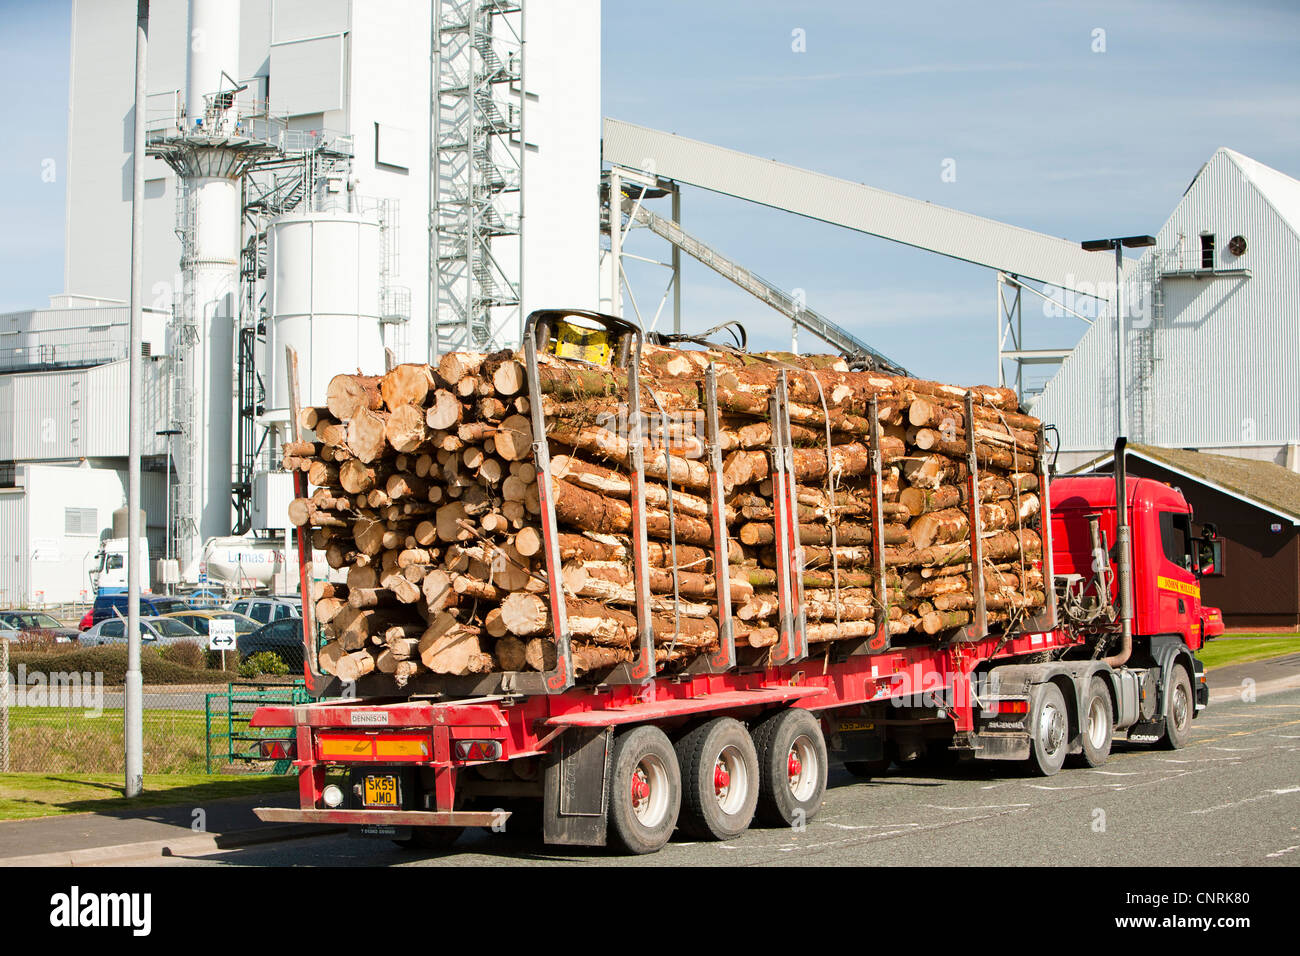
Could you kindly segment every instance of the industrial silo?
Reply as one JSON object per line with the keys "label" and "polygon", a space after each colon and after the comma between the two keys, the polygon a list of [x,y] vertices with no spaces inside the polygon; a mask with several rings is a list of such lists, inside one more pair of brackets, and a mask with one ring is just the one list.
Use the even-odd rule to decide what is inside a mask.
{"label": "industrial silo", "polygon": [[300,399],[303,406],[324,404],[326,384],[333,375],[343,371],[383,372],[384,349],[379,318],[379,251],[380,229],[378,222],[361,214],[340,212],[304,212],[285,215],[272,222],[268,229],[269,260],[267,290],[267,369],[268,410],[287,410],[289,399],[284,364],[286,346],[292,346],[298,354]]}

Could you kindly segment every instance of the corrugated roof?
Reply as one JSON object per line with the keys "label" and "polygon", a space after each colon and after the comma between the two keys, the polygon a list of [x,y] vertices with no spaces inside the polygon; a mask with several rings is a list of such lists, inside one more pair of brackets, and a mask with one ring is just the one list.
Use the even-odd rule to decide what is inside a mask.
{"label": "corrugated roof", "polygon": [[[1082,251],[1079,243],[841,179],[672,134],[604,118],[602,152],[605,161],[873,235],[1048,284],[1089,294],[1114,282],[1114,258]],[[1132,269],[1132,260],[1126,260],[1125,269]]]}
{"label": "corrugated roof", "polygon": [[[1288,518],[1294,523],[1300,523],[1300,475],[1272,462],[1177,449],[1162,448],[1131,443],[1127,449],[1128,454],[1168,468],[1226,492],[1264,509]],[[1080,472],[1088,471],[1110,462],[1114,455],[1108,454],[1080,468]]]}
{"label": "corrugated roof", "polygon": [[1286,223],[1293,233],[1300,237],[1300,181],[1244,155],[1225,147],[1220,149],[1242,172],[1248,181],[1254,186],[1264,199]]}

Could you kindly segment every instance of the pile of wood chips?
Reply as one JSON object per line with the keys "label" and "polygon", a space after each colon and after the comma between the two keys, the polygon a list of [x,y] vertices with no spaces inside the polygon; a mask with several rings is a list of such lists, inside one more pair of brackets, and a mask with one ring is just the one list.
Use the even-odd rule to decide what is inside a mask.
{"label": "pile of wood chips", "polygon": [[[341,373],[329,383],[326,406],[303,408],[298,423],[317,439],[286,444],[283,467],[305,471],[313,492],[289,506],[294,525],[311,527],[311,541],[345,581],[314,584],[315,614],[329,637],[320,667],[347,682],[377,671],[403,687],[418,674],[467,675],[496,671],[549,670],[554,664],[538,482],[548,481],[555,507],[574,674],[594,676],[637,656],[631,491],[626,372],[540,355],[540,389],[551,463],[548,475],[538,475],[523,353],[449,353],[435,366],[405,363],[380,376]],[[966,421],[964,388],[868,372],[850,372],[838,357],[645,347],[640,368],[651,602],[658,668],[671,670],[718,645],[718,605],[703,412],[705,367],[715,363],[729,548],[729,585],[737,646],[758,660],[779,638],[769,399],[783,370],[787,377],[808,638],[814,655],[832,642],[874,636],[879,607],[872,536],[872,401],[880,424],[885,580],[891,641],[932,640],[972,622],[974,611],[967,479],[968,429],[975,435],[988,619],[1002,624],[1043,605],[1038,487],[1039,421],[1018,412],[1014,393],[1005,388],[973,387],[974,415]]]}

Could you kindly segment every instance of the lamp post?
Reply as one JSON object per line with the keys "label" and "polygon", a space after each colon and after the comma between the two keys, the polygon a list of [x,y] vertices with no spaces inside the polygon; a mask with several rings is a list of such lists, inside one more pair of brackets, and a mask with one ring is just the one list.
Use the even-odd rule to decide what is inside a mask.
{"label": "lamp post", "polygon": [[125,797],[135,797],[143,791],[143,745],[141,643],[139,614],[140,566],[140,458],[142,439],[142,354],[145,116],[147,94],[146,75],[149,17],[149,0],[137,0],[135,63],[135,91],[133,115],[130,312],[129,332],[128,491],[127,543],[128,577],[127,622],[127,665],[124,680],[123,723],[124,737]]}
{"label": "lamp post", "polygon": [[1082,250],[1091,252],[1113,250],[1115,259],[1115,284],[1114,301],[1116,341],[1117,407],[1117,437],[1125,436],[1127,428],[1125,402],[1126,379],[1124,355],[1124,311],[1122,305],[1121,283],[1122,265],[1122,248],[1138,248],[1156,246],[1156,239],[1149,234],[1084,241],[1081,245]]}

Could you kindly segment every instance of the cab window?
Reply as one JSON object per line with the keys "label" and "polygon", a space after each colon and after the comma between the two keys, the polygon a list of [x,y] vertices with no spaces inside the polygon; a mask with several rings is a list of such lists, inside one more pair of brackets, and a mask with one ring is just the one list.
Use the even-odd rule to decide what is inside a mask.
{"label": "cab window", "polygon": [[101,634],[106,637],[122,637],[124,634],[124,622],[119,619],[115,619],[105,622],[101,629]]}
{"label": "cab window", "polygon": [[248,612],[249,616],[263,624],[269,623],[272,608],[269,604],[262,602],[254,602]]}
{"label": "cab window", "polygon": [[1159,515],[1159,519],[1162,547],[1166,559],[1184,569],[1191,572],[1193,565],[1191,551],[1192,541],[1190,515],[1163,511]]}

